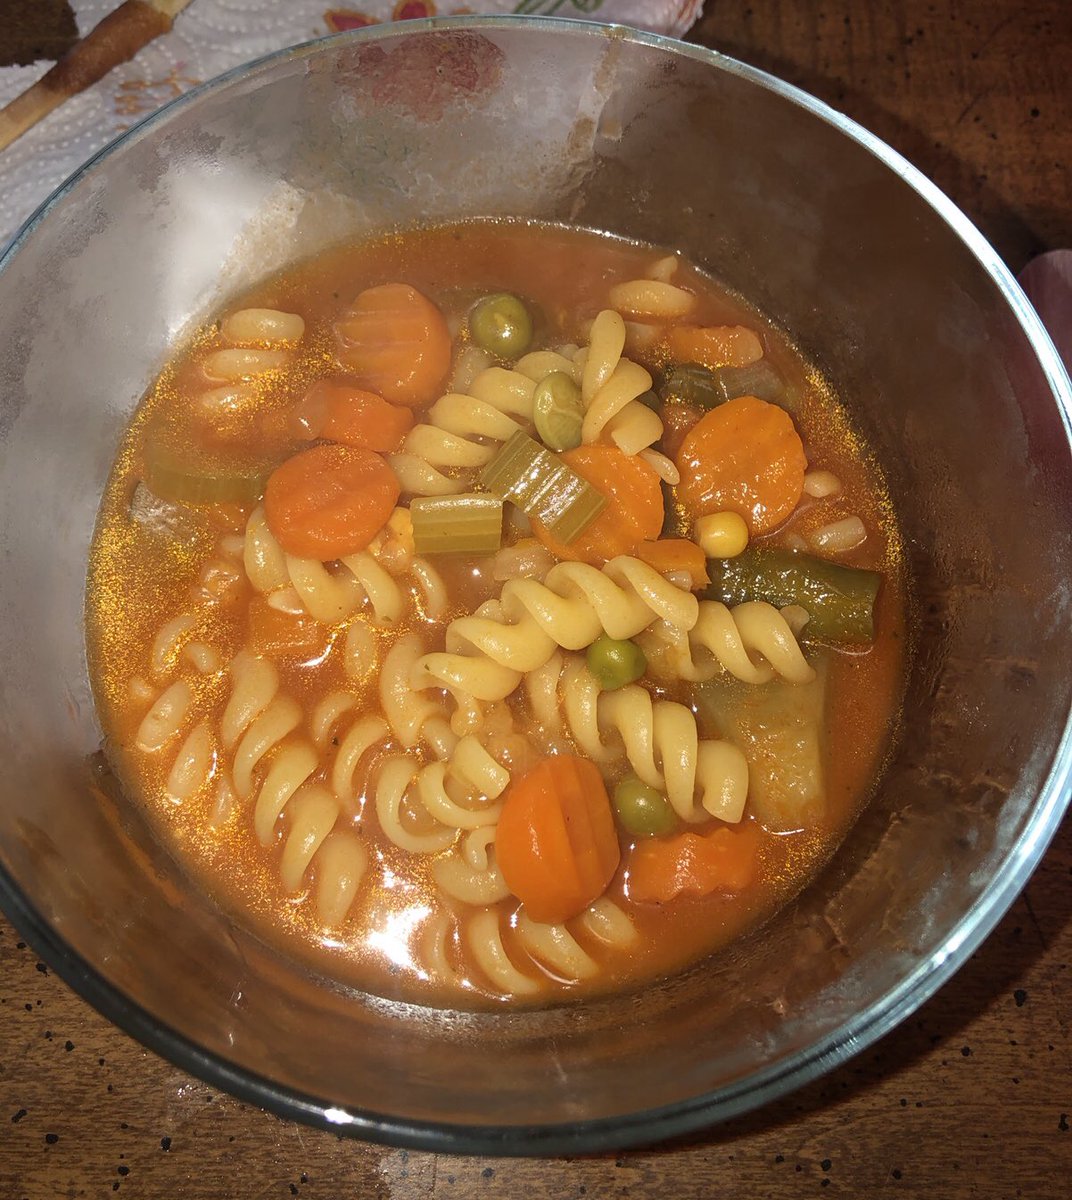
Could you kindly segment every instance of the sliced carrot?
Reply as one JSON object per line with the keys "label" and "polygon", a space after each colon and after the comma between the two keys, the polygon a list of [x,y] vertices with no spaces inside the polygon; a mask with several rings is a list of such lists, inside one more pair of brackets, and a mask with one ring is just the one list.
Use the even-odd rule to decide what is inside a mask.
{"label": "sliced carrot", "polygon": [[416,408],[427,406],[441,394],[451,364],[451,337],[442,313],[429,299],[408,284],[394,283],[370,288],[360,293],[349,311],[334,327],[340,344],[339,357],[361,386],[375,392],[391,403]]}
{"label": "sliced carrot", "polygon": [[789,414],[776,405],[747,395],[730,401],[708,412],[685,438],[675,459],[682,477],[677,494],[692,517],[728,510],[739,513],[748,524],[751,535],[762,534],[776,527],[790,515],[802,497],[806,462],[803,445]]}
{"label": "sliced carrot", "polygon": [[265,513],[271,531],[287,554],[328,561],[365,549],[389,518],[401,491],[397,479],[384,459],[372,451],[335,444],[322,444],[296,454],[276,469],[267,481],[264,499]]}
{"label": "sliced carrot", "polygon": [[345,381],[324,379],[314,384],[294,410],[293,419],[300,436],[324,439],[380,452],[396,451],[414,423],[413,413],[409,408],[389,403],[377,394],[357,387]]}
{"label": "sliced carrot", "polygon": [[700,363],[711,368],[722,366],[748,366],[764,356],[763,345],[756,333],[744,326],[719,326],[703,327],[692,325],[679,325],[670,328],[666,335],[666,348],[674,361]]}
{"label": "sliced carrot", "polygon": [[676,573],[687,574],[691,581],[691,591],[708,585],[710,581],[706,568],[706,558],[702,549],[695,543],[687,539],[677,538],[663,538],[656,541],[641,542],[636,556],[662,574]]}
{"label": "sliced carrot", "polygon": [[496,858],[507,887],[521,900],[530,916],[538,922],[560,923],[580,914],[606,890],[618,866],[620,852],[611,805],[601,774],[590,760],[568,755],[553,755],[513,782],[504,801],[496,832]]}
{"label": "sliced carrot", "polygon": [[248,627],[249,641],[255,654],[275,658],[292,656],[309,657],[318,654],[326,648],[327,629],[308,614],[281,611],[268,604],[263,597],[257,597],[250,601]]}
{"label": "sliced carrot", "polygon": [[754,824],[737,827],[720,826],[706,833],[685,832],[667,839],[645,838],[636,845],[628,860],[627,888],[630,899],[640,902],[665,903],[681,895],[700,897],[717,891],[735,893],[747,888],[756,877],[760,838],[759,830]]}
{"label": "sliced carrot", "polygon": [[607,504],[599,515],[579,536],[569,543],[560,542],[539,520],[532,521],[534,534],[559,559],[587,562],[598,567],[617,555],[634,555],[640,542],[657,538],[662,526],[664,510],[659,476],[645,461],[636,456],[627,455],[615,446],[590,444],[565,452],[560,456],[571,468],[607,498]]}

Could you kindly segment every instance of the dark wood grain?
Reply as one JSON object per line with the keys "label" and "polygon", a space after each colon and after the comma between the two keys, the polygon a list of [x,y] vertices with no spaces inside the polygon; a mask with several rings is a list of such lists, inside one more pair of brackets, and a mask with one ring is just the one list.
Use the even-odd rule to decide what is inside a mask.
{"label": "dark wood grain", "polygon": [[[283,1122],[221,1094],[144,1051],[81,1002],[0,922],[0,1200],[109,1195],[214,1200],[223,1197],[371,1198],[578,1197],[743,1198],[817,1196],[1064,1198],[1072,1192],[1072,1063],[1070,1057],[1072,826],[1066,823],[1038,872],[1002,924],[963,970],[911,1020],[856,1060],[773,1106],[686,1142],[621,1156],[547,1162],[435,1157],[352,1142]],[[1040,250],[1072,245],[1072,16],[1067,0],[947,0],[937,3],[796,2],[738,5],[718,0],[696,30],[696,39],[796,82],[862,122],[922,168],[970,214],[1015,269]]]}

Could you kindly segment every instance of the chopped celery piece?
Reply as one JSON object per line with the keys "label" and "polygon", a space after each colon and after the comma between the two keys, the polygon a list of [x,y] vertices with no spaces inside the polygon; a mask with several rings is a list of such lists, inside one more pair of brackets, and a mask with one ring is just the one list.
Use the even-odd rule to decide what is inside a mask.
{"label": "chopped celery piece", "polygon": [[415,552],[420,555],[456,553],[489,554],[499,550],[501,543],[503,504],[499,497],[483,493],[470,493],[457,495],[417,498],[411,502],[410,511]]}
{"label": "chopped celery piece", "polygon": [[542,522],[559,541],[568,543],[580,535],[600,513],[606,504],[606,497],[573,471],[559,456],[542,447],[525,433],[519,429],[482,470],[480,482],[488,491],[517,505],[526,515]]}
{"label": "chopped celery piece", "polygon": [[827,673],[825,657],[818,660],[816,679],[806,684],[791,684],[778,680],[767,685],[711,694],[719,710],[717,728],[743,751],[749,763],[748,805],[753,816],[770,832],[789,832],[814,829],[823,822],[827,806],[827,790],[824,766],[824,723]]}
{"label": "chopped celery piece", "polygon": [[161,442],[150,442],[146,451],[144,484],[159,499],[176,503],[197,504],[252,502],[262,498],[270,469],[262,462],[224,462],[207,459],[198,461]]}
{"label": "chopped celery piece", "polygon": [[793,604],[803,607],[810,617],[804,631],[807,636],[834,643],[859,644],[874,640],[873,610],[882,578],[878,572],[849,567],[803,553],[774,548],[752,547],[733,559],[708,561],[712,583],[703,595],[731,605],[753,600],[766,601],[778,607]]}

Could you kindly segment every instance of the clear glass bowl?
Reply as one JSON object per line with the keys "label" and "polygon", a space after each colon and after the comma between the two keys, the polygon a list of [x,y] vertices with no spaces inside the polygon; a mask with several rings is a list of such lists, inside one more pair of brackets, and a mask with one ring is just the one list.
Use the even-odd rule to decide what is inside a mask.
{"label": "clear glass bowl", "polygon": [[[546,20],[473,19],[381,27],[292,49],[201,87],[131,131],[81,170],[28,224],[0,265],[0,749],[0,903],[19,929],[74,988],[136,1038],[214,1084],[280,1113],[361,1137],[431,1149],[494,1153],[585,1152],[678,1134],[748,1110],[822,1072],[883,1035],[944,982],[997,922],[1038,861],[1067,804],[1069,771],[1070,517],[1069,382],[1037,319],[996,255],[955,207],[910,165],[853,123],[778,80],[702,49],[618,29]],[[533,1012],[473,1014],[420,1010],[345,991],[272,953],[193,885],[103,771],[82,639],[85,562],[99,496],[125,423],[177,337],[232,290],[340,238],[400,223],[480,214],[565,220],[678,248],[765,309],[834,380],[884,464],[900,506],[913,576],[915,645],[899,746],[873,802],[827,871],[789,908],[735,950],[639,994]]]}

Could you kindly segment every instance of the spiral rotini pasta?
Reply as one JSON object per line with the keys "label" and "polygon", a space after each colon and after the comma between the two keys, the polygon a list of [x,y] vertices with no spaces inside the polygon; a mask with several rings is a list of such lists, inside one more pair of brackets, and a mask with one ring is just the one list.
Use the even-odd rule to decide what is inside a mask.
{"label": "spiral rotini pasta", "polygon": [[[324,624],[337,625],[368,605],[374,624],[385,626],[397,624],[405,612],[407,595],[397,580],[369,550],[343,557],[336,568],[318,561],[286,554],[271,533],[262,507],[258,506],[247,521],[244,546],[244,563],[247,576],[255,590],[265,595],[269,604],[287,611],[303,611]],[[437,570],[425,560],[410,556],[396,568],[408,570],[415,581],[414,590],[427,614],[436,615],[446,606],[444,586]]]}
{"label": "spiral rotini pasta", "polygon": [[[528,996],[538,990],[539,965],[564,982],[576,982],[593,977],[600,970],[592,948],[586,948],[580,938],[600,946],[624,949],[635,942],[637,935],[632,922],[619,906],[603,898],[568,924],[550,924],[533,921],[522,909],[512,919],[486,906],[463,923],[462,937],[484,976],[496,992],[510,996]],[[512,957],[507,948],[503,925],[510,920],[511,935],[519,954]],[[520,953],[529,961],[519,964]]]}
{"label": "spiral rotini pasta", "polygon": [[604,633],[613,638],[631,638],[658,618],[678,628],[691,629],[697,614],[697,601],[691,594],[676,587],[642,561],[625,556],[611,560],[601,570],[582,563],[560,563],[549,571],[543,583],[530,578],[507,581],[497,601],[489,601],[472,616],[455,619],[446,630],[446,652],[426,655],[417,662],[410,681],[413,688],[446,687],[461,705],[469,699],[494,702],[513,692],[524,674],[543,665],[559,646],[574,650],[584,648]]}
{"label": "spiral rotini pasta", "polygon": [[[474,736],[466,735],[452,749],[449,759],[430,762],[422,766],[411,756],[394,755],[385,760],[375,785],[376,810],[381,829],[390,841],[401,848],[416,853],[433,853],[452,847],[461,831],[493,829],[502,809],[497,800],[509,785],[510,773]],[[404,815],[407,808],[416,818],[419,828],[407,822]],[[467,851],[474,854],[476,843],[467,842]],[[469,857],[470,867],[480,860]]]}
{"label": "spiral rotini pasta", "polygon": [[528,375],[496,366],[487,368],[476,375],[467,394],[449,393],[437,401],[428,412],[426,422],[415,426],[406,437],[402,452],[391,456],[390,463],[405,490],[415,496],[449,495],[465,491],[470,484],[472,471],[488,463],[494,455],[496,447],[531,422],[533,393],[536,385]]}
{"label": "spiral rotini pasta", "polygon": [[806,661],[790,623],[774,606],[764,602],[748,602],[730,608],[718,601],[700,601],[698,618],[691,630],[684,631],[667,623],[657,623],[641,634],[639,640],[652,666],[661,676],[699,682],[705,681],[724,671],[745,683],[761,685],[778,676],[792,683],[808,683],[815,677],[815,671]]}
{"label": "spiral rotini pasta", "polygon": [[679,818],[690,823],[704,821],[713,816],[734,824],[742,819],[748,790],[748,765],[739,748],[725,741],[700,739],[694,714],[683,705],[667,700],[654,700],[644,688],[634,685],[603,693],[581,657],[555,654],[547,664],[525,676],[526,695],[534,715],[551,737],[569,735],[580,750],[593,761],[607,766],[625,758],[643,782],[663,791]]}

